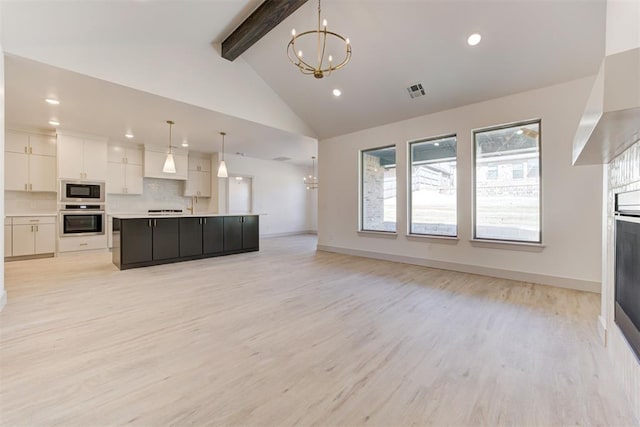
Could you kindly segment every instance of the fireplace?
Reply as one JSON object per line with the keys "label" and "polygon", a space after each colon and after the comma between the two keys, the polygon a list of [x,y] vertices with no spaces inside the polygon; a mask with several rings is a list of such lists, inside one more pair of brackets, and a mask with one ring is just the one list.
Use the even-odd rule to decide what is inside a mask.
{"label": "fireplace", "polygon": [[615,242],[615,322],[619,327],[640,362],[640,205],[626,203],[630,200],[640,202],[640,191],[631,193],[622,193],[617,196],[617,208]]}

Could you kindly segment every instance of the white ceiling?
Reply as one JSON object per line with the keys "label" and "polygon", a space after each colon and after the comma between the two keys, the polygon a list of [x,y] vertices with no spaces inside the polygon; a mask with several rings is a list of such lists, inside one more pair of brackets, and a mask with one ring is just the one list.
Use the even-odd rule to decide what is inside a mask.
{"label": "white ceiling", "polygon": [[[374,126],[431,113],[595,74],[604,55],[605,0],[498,0],[449,1],[413,0],[327,0],[322,2],[323,15],[328,20],[329,29],[350,38],[353,51],[352,60],[345,68],[319,81],[301,74],[284,55],[292,27],[299,32],[316,27],[317,1],[309,1],[244,54],[244,58],[259,74],[322,139]],[[410,99],[406,87],[417,82],[423,83],[428,96]],[[482,42],[476,47],[467,46],[466,38],[475,31],[482,35]],[[331,95],[332,88],[340,88],[344,94],[338,99]]]}
{"label": "white ceiling", "polygon": [[[6,127],[45,132],[54,132],[56,128],[48,124],[49,119],[57,119],[61,124],[59,128],[106,137],[114,141],[128,141],[139,144],[167,146],[169,141],[167,120],[173,120],[173,145],[178,146],[184,141],[188,142],[190,150],[208,153],[220,151],[221,147],[220,131],[228,132],[225,141],[225,152],[230,153],[242,152],[245,156],[267,159],[284,156],[291,158],[290,164],[311,165],[311,156],[316,154],[316,140],[222,114],[162,97],[29,60],[12,56],[5,56]],[[45,102],[46,96],[61,100],[61,105],[51,106]],[[129,140],[124,136],[129,130],[136,136]]]}
{"label": "white ceiling", "polygon": [[[452,1],[412,0],[323,0],[323,15],[329,20],[329,29],[351,38],[354,58],[345,68],[322,80],[302,75],[288,62],[285,49],[293,26],[300,32],[315,27],[317,2],[310,1],[242,55],[264,81],[322,138],[329,137],[548,85],[596,73],[604,52],[605,0],[464,0]],[[3,33],[25,46],[90,46],[93,50],[105,46],[135,44],[143,50],[145,44],[208,45],[221,42],[262,0],[153,0],[107,1],[102,0],[4,1],[3,5]],[[169,102],[134,94],[121,93],[106,104],[73,89],[74,83],[68,82],[68,93],[97,104],[77,111],[65,110],[64,126],[92,124],[108,131],[108,135],[121,135],[123,126],[134,125],[143,131],[134,130],[140,137],[164,140],[161,122],[168,118],[161,106]],[[189,137],[197,147],[211,146],[223,120],[208,110],[187,113],[188,106],[175,104],[176,131],[180,131],[180,123],[189,123]],[[43,97],[27,86],[46,88],[52,83],[45,81],[21,81],[18,88],[11,88],[18,76],[9,69],[14,65],[9,59],[7,77],[7,120],[27,120],[28,110],[35,112],[43,107],[24,106],[14,113],[14,103],[28,102],[16,90],[27,91],[34,102]],[[279,153],[276,139],[291,140],[292,136],[283,132],[266,141],[263,125],[250,134],[262,138],[251,141],[246,134],[246,148],[231,151],[263,151],[258,157],[295,156]],[[405,87],[417,82],[423,83],[428,95],[411,101]],[[481,44],[472,48],[466,45],[466,37],[474,31],[484,35]],[[229,130],[231,145],[235,133],[239,139],[244,125]],[[129,101],[139,98],[146,108],[136,108]],[[341,88],[342,98],[331,96],[332,88]],[[33,78],[48,78],[48,73],[40,69]],[[107,112],[106,105],[112,108],[124,111]],[[71,108],[67,100],[60,109]],[[202,117],[203,121],[190,121],[193,117]],[[185,117],[178,116],[177,110],[184,111]]]}

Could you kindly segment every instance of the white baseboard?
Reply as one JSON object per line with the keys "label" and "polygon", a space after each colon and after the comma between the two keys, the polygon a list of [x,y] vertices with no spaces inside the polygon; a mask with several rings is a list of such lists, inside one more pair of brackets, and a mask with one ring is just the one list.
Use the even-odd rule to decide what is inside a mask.
{"label": "white baseboard", "polygon": [[2,289],[1,291],[0,289],[0,310],[1,312],[7,302],[7,297],[6,290]]}
{"label": "white baseboard", "polygon": [[304,230],[300,231],[289,232],[279,233],[273,233],[260,235],[260,238],[269,238],[284,237],[300,235],[317,234],[317,231],[307,230]]}
{"label": "white baseboard", "polygon": [[317,245],[317,250],[389,261],[440,269],[481,275],[557,287],[597,293],[601,293],[601,283],[597,282],[532,273],[500,269],[466,264],[448,262],[396,255],[324,245]]}
{"label": "white baseboard", "polygon": [[603,315],[599,315],[598,318],[598,334],[601,340],[602,343],[606,348],[607,344],[607,333],[606,320],[601,316]]}

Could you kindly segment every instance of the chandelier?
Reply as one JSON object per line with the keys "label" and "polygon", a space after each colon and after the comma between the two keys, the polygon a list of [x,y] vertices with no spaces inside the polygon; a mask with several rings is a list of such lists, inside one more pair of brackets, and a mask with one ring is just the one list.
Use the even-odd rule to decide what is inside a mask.
{"label": "chandelier", "polygon": [[[325,74],[330,75],[332,71],[342,68],[348,63],[351,57],[351,47],[349,39],[339,34],[327,30],[327,23],[326,19],[321,23],[321,11],[320,0],[318,0],[318,29],[306,31],[296,35],[295,29],[291,30],[292,37],[287,47],[287,54],[291,62],[300,69],[303,74],[312,75],[318,79],[323,78]],[[296,42],[300,40],[305,36],[316,36],[317,42],[317,54],[315,58],[307,60],[303,59],[303,51],[296,48]],[[342,44],[344,44],[345,54],[341,62],[335,64],[331,54],[325,61],[325,55],[327,48],[327,44],[328,36],[331,36],[330,40],[337,40]],[[310,65],[312,59],[317,60],[316,65]],[[309,37],[304,40],[309,40]]]}
{"label": "chandelier", "polygon": [[307,190],[313,190],[318,189],[318,179],[315,173],[315,161],[316,157],[314,155],[312,158],[313,164],[312,175],[303,178],[305,185]]}

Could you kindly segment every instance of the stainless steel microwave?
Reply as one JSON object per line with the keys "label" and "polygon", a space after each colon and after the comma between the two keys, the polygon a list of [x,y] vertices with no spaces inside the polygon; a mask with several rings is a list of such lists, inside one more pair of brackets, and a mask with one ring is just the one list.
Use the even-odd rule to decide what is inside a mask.
{"label": "stainless steel microwave", "polygon": [[105,203],[105,183],[97,181],[96,182],[82,181],[61,180],[60,189],[60,201],[63,202],[95,203]]}

